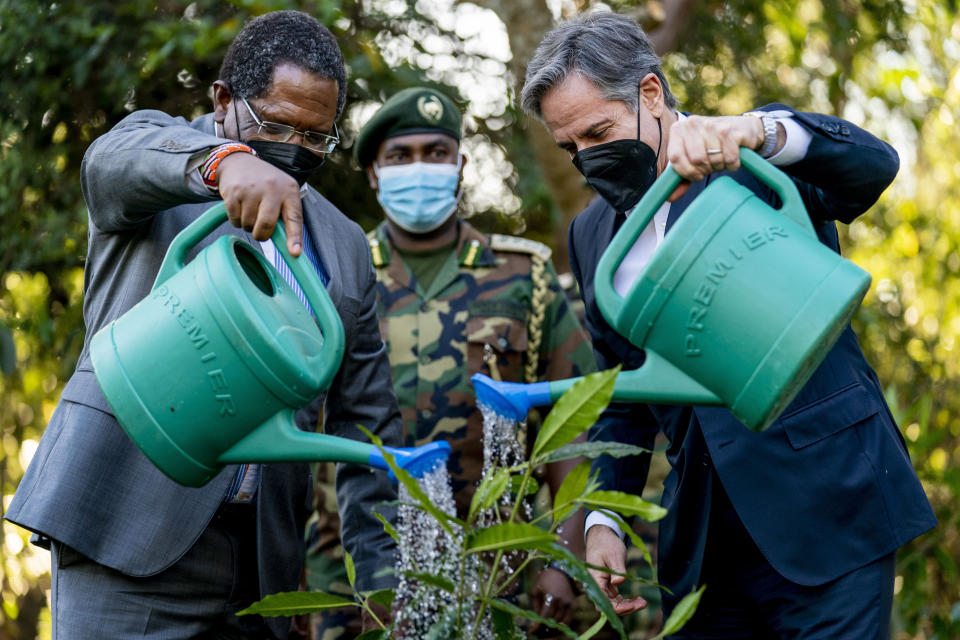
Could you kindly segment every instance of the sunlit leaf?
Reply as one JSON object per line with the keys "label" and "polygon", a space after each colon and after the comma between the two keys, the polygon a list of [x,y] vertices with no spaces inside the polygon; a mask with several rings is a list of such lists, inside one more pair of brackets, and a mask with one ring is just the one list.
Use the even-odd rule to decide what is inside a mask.
{"label": "sunlit leaf", "polygon": [[540,457],[569,443],[597,421],[600,415],[610,402],[616,377],[620,370],[620,366],[616,368],[591,374],[578,381],[556,402],[539,430],[532,454],[532,460],[541,463]]}
{"label": "sunlit leaf", "polygon": [[652,454],[650,450],[640,447],[614,441],[593,441],[591,442],[581,442],[565,445],[548,453],[541,459],[542,463],[548,463],[570,459],[578,457],[594,458],[604,455],[609,455],[617,458],[621,457],[646,454]]}
{"label": "sunlit leaf", "polygon": [[510,478],[509,472],[506,469],[500,468],[493,474],[487,475],[482,479],[471,500],[468,518],[468,522],[473,522],[477,514],[482,512],[491,507],[503,494],[507,489]]}
{"label": "sunlit leaf", "polygon": [[348,581],[351,587],[355,587],[356,571],[354,562],[350,553],[344,550],[344,560]]}
{"label": "sunlit leaf", "polygon": [[319,592],[294,591],[268,595],[261,600],[238,612],[237,615],[255,614],[267,617],[286,616],[291,616],[350,606],[360,606],[357,602],[335,595]]}
{"label": "sunlit leaf", "polygon": [[706,585],[701,585],[700,588],[686,595],[674,609],[664,625],[663,629],[653,640],[658,640],[678,631],[684,626],[695,613]]}
{"label": "sunlit leaf", "polygon": [[563,522],[576,508],[575,502],[584,496],[587,491],[591,465],[590,460],[582,461],[567,474],[553,499],[554,509],[553,519],[555,523]]}
{"label": "sunlit leaf", "polygon": [[613,511],[625,516],[638,516],[651,522],[658,521],[666,515],[667,510],[660,506],[647,501],[636,495],[613,491],[595,491],[583,497],[583,502],[593,508]]}
{"label": "sunlit leaf", "polygon": [[487,528],[474,531],[469,534],[466,544],[466,550],[476,553],[487,551],[522,549],[539,549],[550,548],[553,542],[558,539],[558,536],[532,524],[524,523],[504,523]]}

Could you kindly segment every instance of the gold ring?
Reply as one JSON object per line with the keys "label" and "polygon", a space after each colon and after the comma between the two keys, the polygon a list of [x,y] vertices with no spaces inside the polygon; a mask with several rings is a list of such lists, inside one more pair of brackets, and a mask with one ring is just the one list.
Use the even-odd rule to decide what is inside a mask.
{"label": "gold ring", "polygon": [[714,149],[707,149],[706,152],[709,155],[722,153],[722,149],[716,148]]}

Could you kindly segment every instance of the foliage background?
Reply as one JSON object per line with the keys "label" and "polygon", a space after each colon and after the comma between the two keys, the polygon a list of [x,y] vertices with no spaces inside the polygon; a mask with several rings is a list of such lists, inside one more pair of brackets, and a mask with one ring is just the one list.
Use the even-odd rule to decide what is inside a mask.
{"label": "foliage background", "polygon": [[[379,220],[378,206],[348,154],[356,129],[386,95],[412,83],[429,83],[448,91],[466,110],[467,191],[464,210],[483,229],[523,233],[554,245],[561,271],[565,262],[563,242],[568,221],[586,202],[590,194],[539,124],[525,119],[514,104],[525,64],[540,37],[557,19],[598,4],[589,0],[127,0],[0,0],[0,335],[0,506],[6,508],[71,372],[82,342],[82,293],[86,214],[79,186],[79,165],[86,145],[134,108],[156,108],[189,117],[205,112],[223,52],[247,17],[283,7],[307,11],[332,28],[346,55],[350,79],[343,147],[314,184],[367,228]],[[651,33],[683,109],[701,113],[736,113],[769,101],[840,115],[892,142],[902,156],[899,179],[872,210],[842,231],[847,255],[874,274],[874,285],[854,323],[868,356],[886,385],[917,470],[940,519],[940,527],[901,550],[896,583],[895,626],[896,638],[960,638],[960,411],[958,341],[960,318],[960,23],[955,0],[739,0],[609,0],[606,6],[635,16]],[[24,531],[4,522],[2,530],[0,638],[22,639],[49,636],[49,558],[29,545]]]}

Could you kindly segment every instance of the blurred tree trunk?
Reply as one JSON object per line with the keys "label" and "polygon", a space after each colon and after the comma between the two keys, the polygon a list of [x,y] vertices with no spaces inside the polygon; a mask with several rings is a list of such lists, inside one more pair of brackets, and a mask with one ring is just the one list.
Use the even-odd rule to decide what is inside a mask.
{"label": "blurred tree trunk", "polygon": [[[589,201],[593,193],[570,161],[566,153],[558,148],[554,139],[542,124],[535,117],[527,117],[521,123],[553,200],[557,216],[554,220],[553,260],[558,272],[569,271],[566,234],[570,221]],[[513,90],[517,102],[522,88],[527,65],[544,34],[554,26],[553,16],[544,0],[473,0],[478,4],[494,11],[506,26],[512,54],[508,67],[515,80]]]}
{"label": "blurred tree trunk", "polygon": [[[567,229],[574,216],[586,206],[594,194],[571,162],[566,153],[558,148],[553,137],[541,123],[531,116],[521,125],[532,148],[558,214],[554,226],[554,263],[559,272],[570,270],[566,239]],[[472,0],[477,4],[495,12],[506,25],[512,56],[508,66],[515,80],[514,94],[518,100],[528,63],[544,34],[554,26],[554,20],[545,0]],[[637,11],[634,17],[647,29],[657,52],[662,56],[676,47],[695,7],[699,0],[669,0],[665,2],[651,1]],[[580,2],[578,7],[583,10],[591,2]]]}

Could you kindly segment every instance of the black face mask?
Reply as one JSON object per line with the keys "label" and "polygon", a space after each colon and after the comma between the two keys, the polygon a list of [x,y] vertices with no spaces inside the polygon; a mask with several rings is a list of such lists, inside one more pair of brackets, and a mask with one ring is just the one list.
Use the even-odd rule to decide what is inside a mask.
{"label": "black face mask", "polygon": [[[274,141],[258,140],[244,140],[239,140],[254,149],[260,158],[294,178],[301,187],[309,178],[325,162],[325,157],[316,154],[299,145]],[[239,118],[237,114],[236,99],[233,103],[236,124],[239,131]]]}
{"label": "black face mask", "polygon": [[657,121],[660,132],[660,141],[656,152],[639,138],[640,117],[638,104],[637,126],[638,130],[637,139],[622,139],[592,146],[576,153],[573,159],[573,164],[584,176],[589,184],[618,212],[627,213],[635,206],[657,178],[657,162],[662,142],[662,127],[659,117]]}
{"label": "black face mask", "polygon": [[248,140],[243,142],[254,149],[260,158],[291,176],[302,186],[309,178],[324,162],[325,158],[311,152],[302,146],[295,144],[261,140]]}

